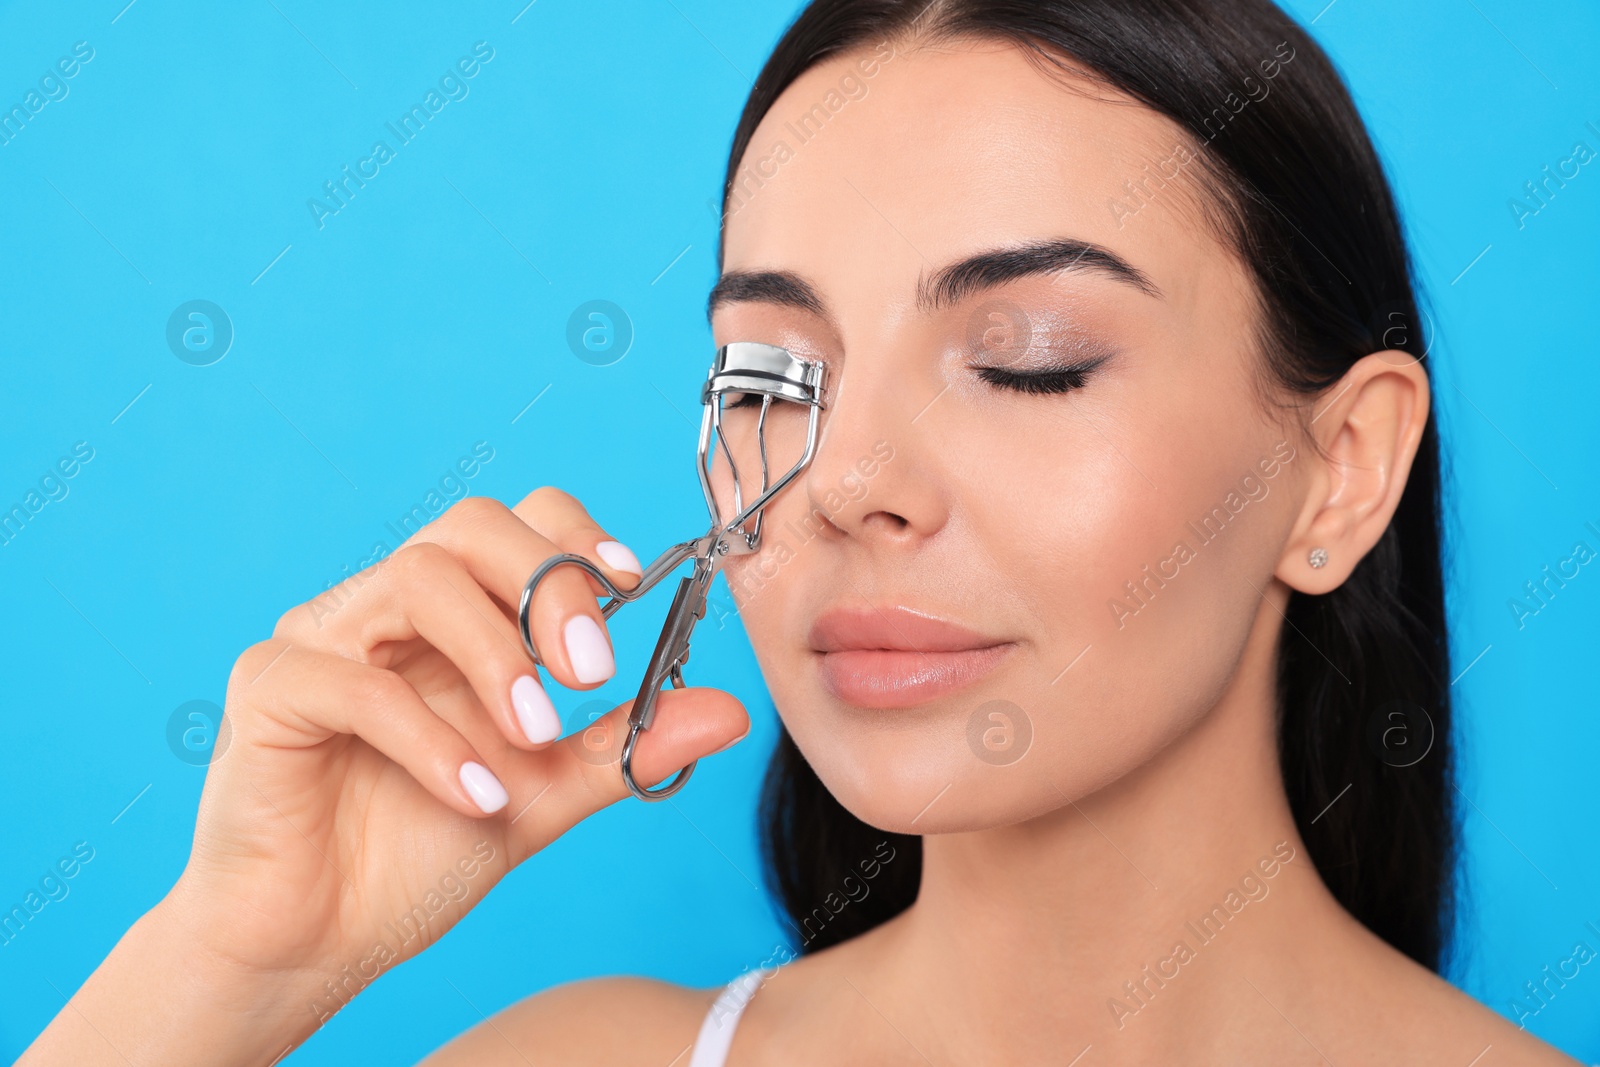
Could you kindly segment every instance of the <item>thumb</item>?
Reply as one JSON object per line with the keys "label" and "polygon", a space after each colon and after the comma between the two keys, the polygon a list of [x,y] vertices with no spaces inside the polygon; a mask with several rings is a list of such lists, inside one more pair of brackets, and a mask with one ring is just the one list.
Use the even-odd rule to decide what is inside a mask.
{"label": "thumb", "polygon": [[[631,795],[622,777],[621,759],[628,732],[628,718],[636,700],[629,700],[584,728],[567,736],[544,753],[550,778],[536,799],[515,817],[513,841],[524,855],[539,850],[586,817]],[[695,760],[730,746],[749,732],[749,716],[740,701],[725,691],[706,687],[662,690],[652,726],[639,732],[629,764],[636,783],[645,788],[656,787]]]}

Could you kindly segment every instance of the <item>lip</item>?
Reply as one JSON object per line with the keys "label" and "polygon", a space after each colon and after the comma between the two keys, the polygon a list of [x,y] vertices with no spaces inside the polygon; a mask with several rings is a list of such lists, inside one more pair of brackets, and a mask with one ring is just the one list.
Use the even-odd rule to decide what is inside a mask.
{"label": "lip", "polygon": [[1010,641],[990,637],[960,625],[898,605],[878,608],[832,610],[819,617],[810,629],[809,642],[817,657],[824,686],[844,703],[867,708],[904,708],[919,705],[972,684],[995,668],[1016,645]]}

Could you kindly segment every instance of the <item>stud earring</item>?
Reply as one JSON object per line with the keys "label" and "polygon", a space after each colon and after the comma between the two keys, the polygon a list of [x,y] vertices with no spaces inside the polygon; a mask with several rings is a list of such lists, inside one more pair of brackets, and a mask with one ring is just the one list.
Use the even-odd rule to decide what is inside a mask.
{"label": "stud earring", "polygon": [[1308,561],[1310,566],[1315,569],[1323,567],[1328,561],[1328,553],[1326,549],[1321,547],[1316,547],[1310,550],[1308,557]]}

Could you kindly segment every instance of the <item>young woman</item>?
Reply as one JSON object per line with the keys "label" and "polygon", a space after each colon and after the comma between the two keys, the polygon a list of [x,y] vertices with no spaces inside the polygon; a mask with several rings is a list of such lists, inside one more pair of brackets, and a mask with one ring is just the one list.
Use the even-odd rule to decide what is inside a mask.
{"label": "young woman", "polygon": [[[429,1064],[1198,1063],[1572,1063],[1440,979],[1454,857],[1447,650],[1439,552],[1439,456],[1407,251],[1382,169],[1343,84],[1318,46],[1265,0],[816,0],[784,36],[751,92],[730,153],[720,279],[710,301],[715,342],[762,341],[828,365],[827,413],[813,463],[768,509],[762,553],[728,561],[727,576],[784,726],[763,805],[769,860],[800,954],[762,960],[724,994],[638,979],[585,981],[538,994],[436,1052]],[[456,868],[488,884],[625,791],[618,769],[567,738],[518,643],[513,609],[526,576],[553,552],[581,552],[626,588],[640,568],[569,495],[541,488],[513,508],[470,498],[345,588],[294,609],[235,665],[226,702],[233,746],[207,779],[190,864],[168,897],[134,926],[22,1062],[267,1063],[304,1039],[361,986],[345,978],[390,921]],[[533,636],[556,682],[589,689],[614,672],[595,585],[561,567],[534,602]],[[748,718],[727,693],[668,691],[634,768],[646,783],[739,740]],[[769,432],[792,445],[799,422],[775,415]]]}

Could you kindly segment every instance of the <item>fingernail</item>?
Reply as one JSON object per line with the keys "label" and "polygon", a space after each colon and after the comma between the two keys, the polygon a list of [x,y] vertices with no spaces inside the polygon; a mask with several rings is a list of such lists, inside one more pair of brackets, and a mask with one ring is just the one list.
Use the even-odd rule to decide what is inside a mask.
{"label": "fingernail", "polygon": [[562,726],[555,708],[539,681],[531,675],[524,675],[516,679],[511,688],[511,695],[514,709],[520,727],[529,741],[538,744],[554,740],[561,735]]}
{"label": "fingernail", "polygon": [[747,737],[749,733],[749,728],[747,727],[746,731],[714,752],[713,754],[719,754],[732,748]]}
{"label": "fingernail", "polygon": [[460,768],[460,780],[463,787],[477,806],[486,814],[491,814],[503,808],[508,802],[508,793],[500,781],[485,765],[469,760]]}
{"label": "fingernail", "polygon": [[620,542],[613,540],[597,543],[596,551],[603,561],[614,569],[642,576],[642,566],[633,552]]}
{"label": "fingernail", "polygon": [[568,620],[564,627],[563,635],[567,653],[577,680],[584,683],[604,681],[612,676],[615,670],[613,657],[607,638],[593,618],[580,613]]}

